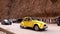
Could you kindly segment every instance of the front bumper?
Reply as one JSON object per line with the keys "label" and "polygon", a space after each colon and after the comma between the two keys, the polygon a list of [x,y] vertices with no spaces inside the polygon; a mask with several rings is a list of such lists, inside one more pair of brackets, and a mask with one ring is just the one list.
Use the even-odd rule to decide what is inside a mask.
{"label": "front bumper", "polygon": [[40,26],[40,29],[45,29],[49,27],[46,25],[42,26]]}
{"label": "front bumper", "polygon": [[44,29],[49,27],[45,26],[44,25]]}

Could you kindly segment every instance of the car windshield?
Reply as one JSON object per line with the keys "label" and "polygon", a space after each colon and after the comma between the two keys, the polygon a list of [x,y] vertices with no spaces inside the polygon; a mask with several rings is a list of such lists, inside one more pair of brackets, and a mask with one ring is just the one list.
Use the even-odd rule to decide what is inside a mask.
{"label": "car windshield", "polygon": [[41,21],[41,19],[40,18],[36,18],[32,17],[32,20],[37,20]]}
{"label": "car windshield", "polygon": [[6,19],[3,21],[7,22],[11,22],[9,20]]}

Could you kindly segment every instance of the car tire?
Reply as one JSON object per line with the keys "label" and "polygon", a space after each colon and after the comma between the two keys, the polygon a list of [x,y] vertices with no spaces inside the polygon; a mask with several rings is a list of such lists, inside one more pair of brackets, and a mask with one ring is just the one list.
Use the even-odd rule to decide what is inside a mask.
{"label": "car tire", "polygon": [[21,26],[19,26],[22,28],[25,28]]}
{"label": "car tire", "polygon": [[20,26],[21,28],[26,29],[28,27]]}
{"label": "car tire", "polygon": [[34,25],[33,29],[36,31],[39,31],[40,29],[38,25]]}

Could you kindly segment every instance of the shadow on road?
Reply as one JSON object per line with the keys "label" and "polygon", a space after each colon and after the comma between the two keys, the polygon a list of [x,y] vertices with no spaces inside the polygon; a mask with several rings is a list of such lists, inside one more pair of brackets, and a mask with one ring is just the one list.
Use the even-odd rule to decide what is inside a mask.
{"label": "shadow on road", "polygon": [[[35,31],[34,29],[28,27],[26,28],[20,28],[23,29]],[[38,30],[40,31],[36,31],[39,32],[44,32],[48,30]]]}

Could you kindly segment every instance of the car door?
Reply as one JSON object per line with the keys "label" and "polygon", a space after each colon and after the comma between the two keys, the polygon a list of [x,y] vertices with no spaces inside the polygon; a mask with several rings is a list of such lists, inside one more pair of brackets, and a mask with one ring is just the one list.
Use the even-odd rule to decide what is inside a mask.
{"label": "car door", "polygon": [[26,18],[23,20],[24,26],[28,27],[26,26],[28,26],[28,18]]}
{"label": "car door", "polygon": [[33,21],[30,17],[28,20],[28,25],[27,23],[28,27],[32,27],[33,25]]}
{"label": "car door", "polygon": [[33,22],[31,18],[26,18],[24,21],[24,25],[27,27],[32,27],[33,26]]}
{"label": "car door", "polygon": [[27,20],[23,23],[25,23],[25,26],[30,27],[31,27],[32,23],[32,21],[30,17],[25,19]]}

